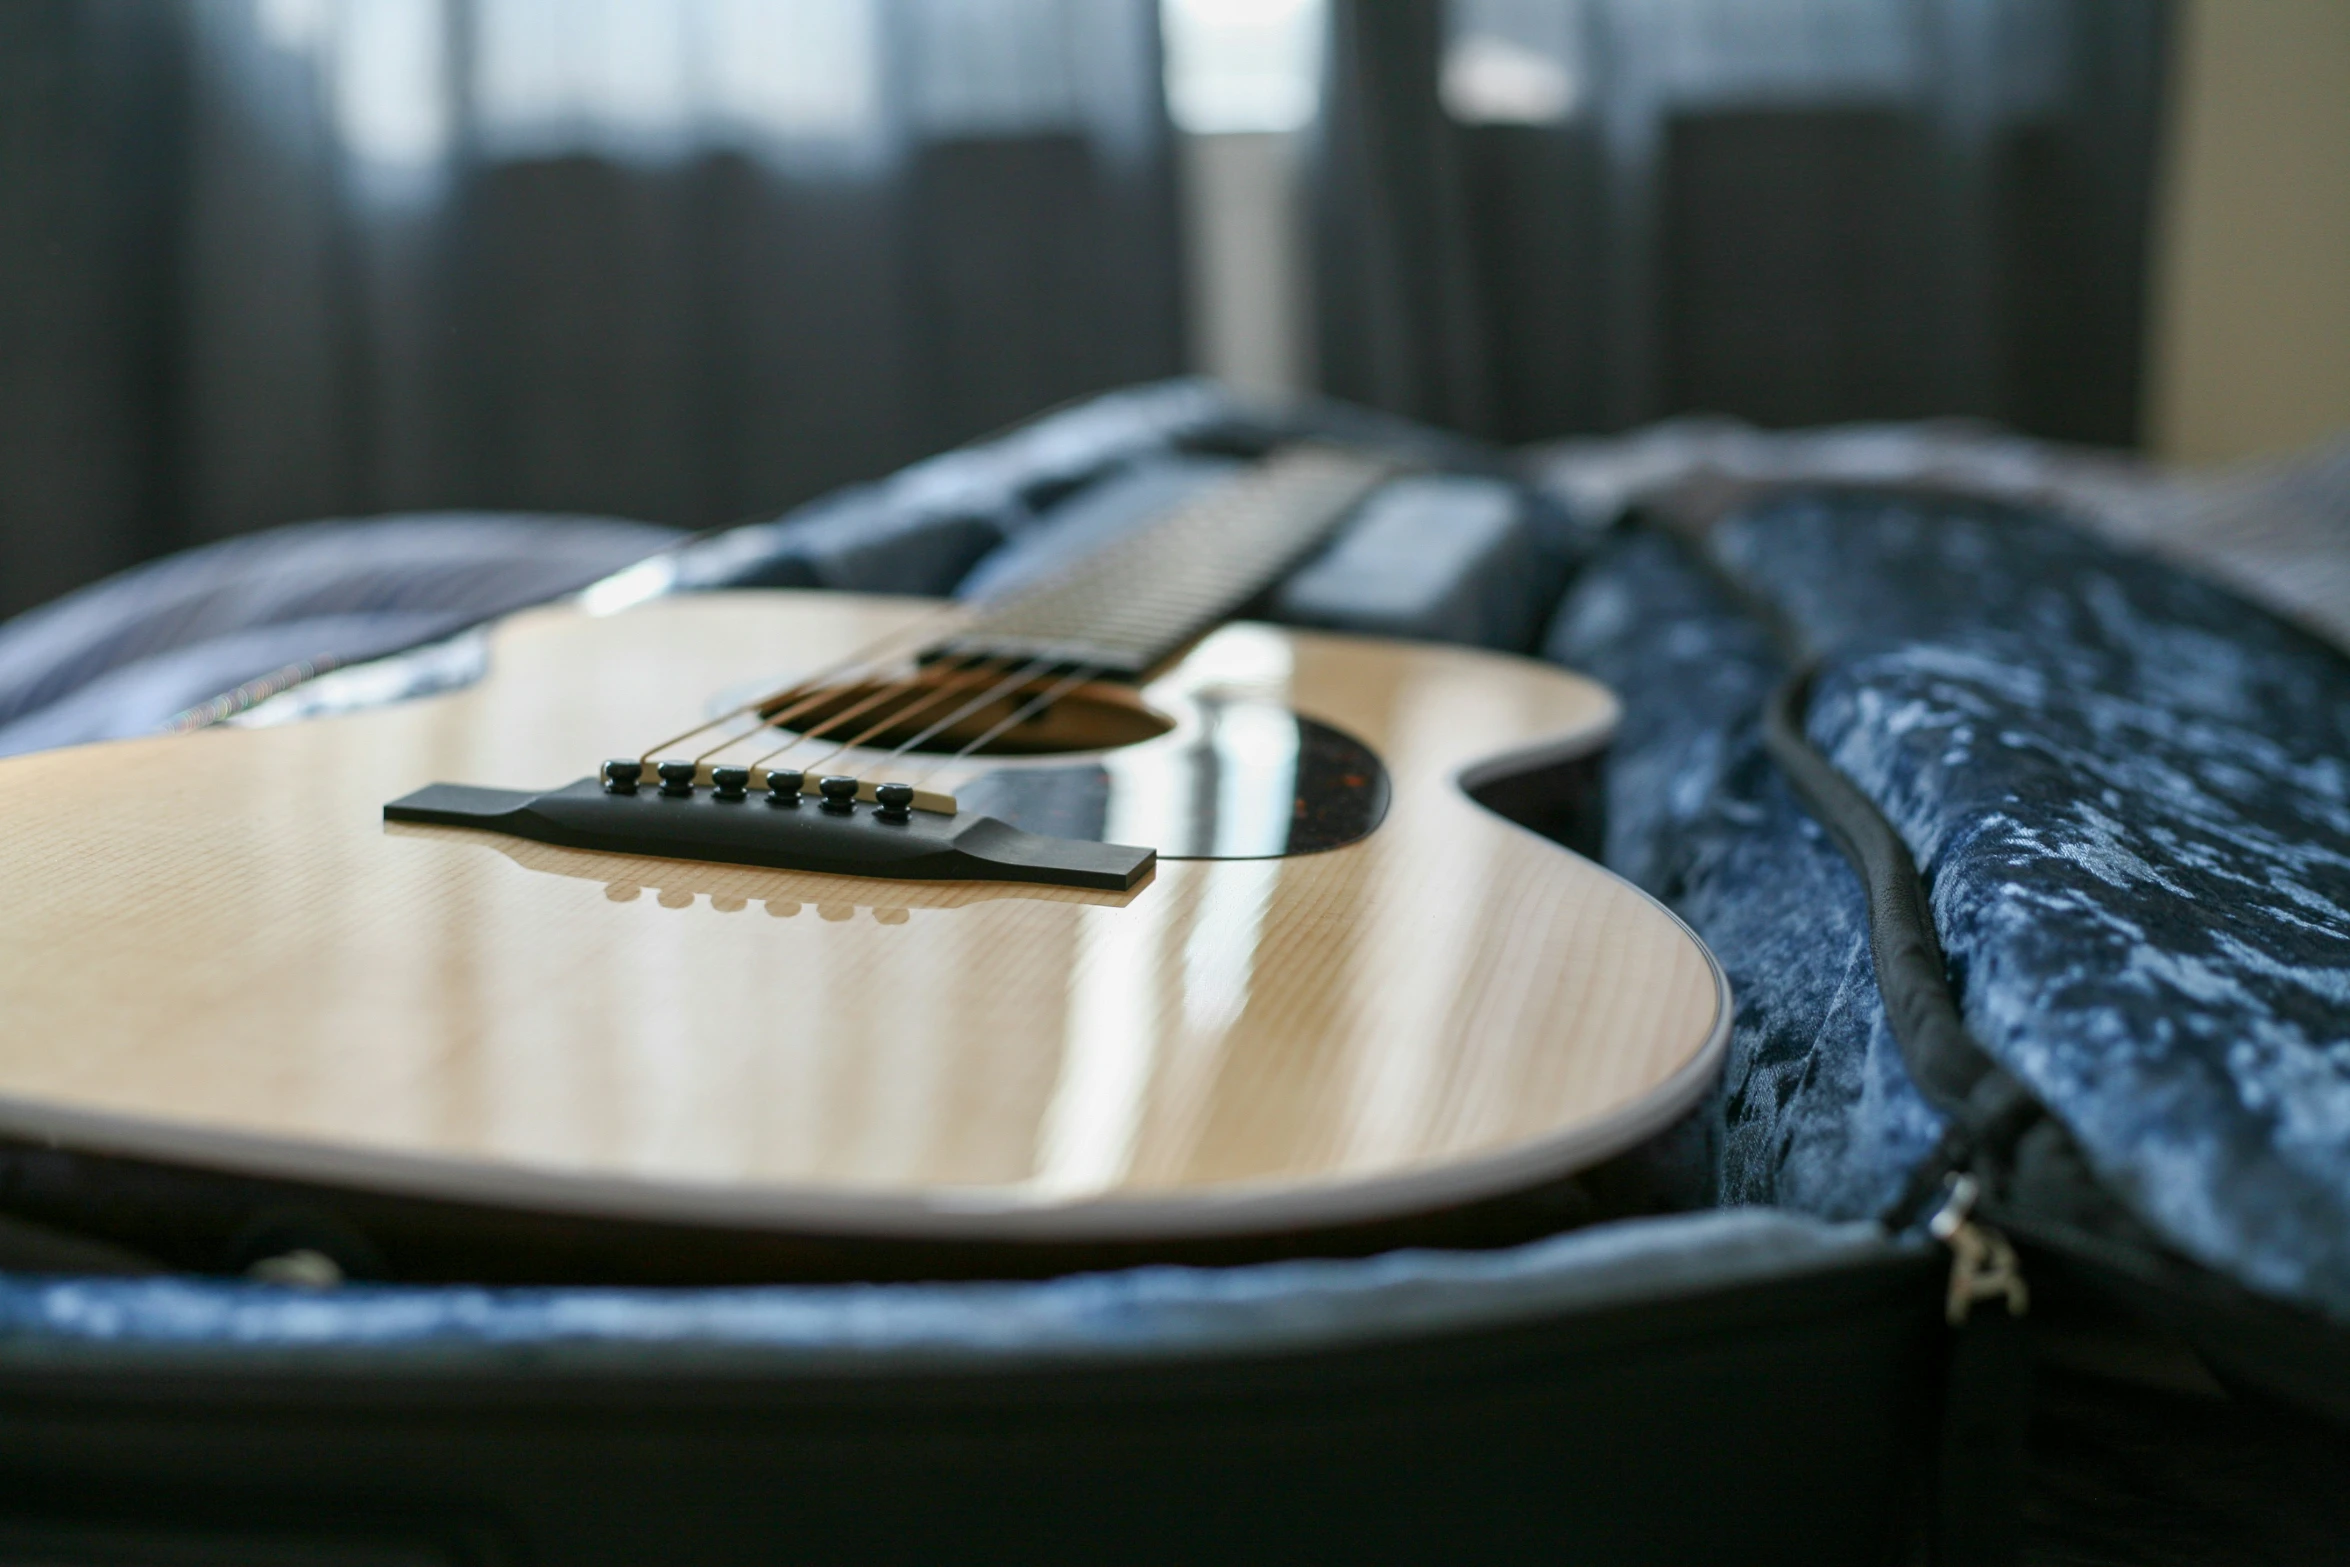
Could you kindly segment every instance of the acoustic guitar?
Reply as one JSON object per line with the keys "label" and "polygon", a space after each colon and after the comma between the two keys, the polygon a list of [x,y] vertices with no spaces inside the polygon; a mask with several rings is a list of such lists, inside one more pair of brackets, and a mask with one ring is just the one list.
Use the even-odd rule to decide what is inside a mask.
{"label": "acoustic guitar", "polygon": [[1618,708],[1592,681],[1519,657],[1226,621],[1334,529],[1392,470],[1375,455],[1297,445],[1059,570],[975,605],[787,590],[659,595],[660,563],[491,628],[481,677],[442,694],[324,716],[35,754],[0,764],[1,1198],[9,1210],[201,1268],[303,1255],[345,1272],[474,1279],[746,1279],[1037,1274],[1111,1262],[1357,1252],[1402,1241],[1483,1242],[1572,1218],[1575,1176],[1682,1117],[1715,1075],[1730,1015],[1719,967],[1670,912],[1588,860],[1478,802],[1569,789],[1607,745]]}

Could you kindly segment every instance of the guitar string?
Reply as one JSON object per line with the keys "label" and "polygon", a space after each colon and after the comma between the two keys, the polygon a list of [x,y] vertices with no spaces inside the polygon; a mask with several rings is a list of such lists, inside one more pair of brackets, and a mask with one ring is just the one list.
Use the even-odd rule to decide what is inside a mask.
{"label": "guitar string", "polygon": [[766,714],[776,703],[789,703],[793,697],[809,694],[809,699],[799,703],[792,711],[802,710],[831,688],[821,683],[881,663],[881,649],[887,639],[879,639],[858,652],[825,666],[794,683],[739,704],[683,732],[671,736],[639,752],[639,762],[650,762],[656,755],[708,731],[750,714]]}
{"label": "guitar string", "polygon": [[[968,688],[966,684],[941,687],[921,700],[888,715],[808,764],[813,771],[844,752],[857,748]],[[996,682],[890,754],[892,756],[987,706],[1006,690],[1016,689],[1042,672],[1051,665],[1044,661],[1034,661]],[[991,659],[986,662],[1005,663],[1009,659]]]}
{"label": "guitar string", "polygon": [[[820,738],[840,724],[892,696],[919,694],[922,698],[887,715],[808,763],[809,771],[895,727],[968,686],[959,680],[936,688],[920,687],[909,679],[876,694],[743,765],[753,770],[807,741]],[[1058,658],[1039,656],[990,685],[952,711],[893,748],[883,760],[891,761],[1062,665]],[[922,775],[926,780],[946,764],[961,760],[977,748],[1040,711],[1069,690],[1099,674],[1103,665],[1081,664],[1059,682]],[[972,673],[989,664],[1008,664],[1006,657],[973,655],[963,667],[949,672],[951,677]],[[704,758],[750,736],[752,730],[702,754]]]}
{"label": "guitar string", "polygon": [[[1028,603],[1032,608],[1055,597],[1089,573],[1114,575],[1116,567],[1142,556],[1159,540],[1178,533],[1177,525],[1203,512],[1214,514],[1262,497],[1241,497],[1219,490],[1203,495],[1100,550],[1084,554],[1029,583],[970,602],[949,602],[899,627],[812,674],[732,708],[642,751],[636,760],[648,765],[659,753],[749,713],[800,699],[791,713],[766,713],[762,722],[771,725],[819,703],[843,673],[879,662],[884,648],[928,632],[934,622],[962,617],[967,623],[982,616],[1001,617]],[[756,732],[755,728],[695,758],[697,763]]]}
{"label": "guitar string", "polygon": [[983,679],[1009,661],[1005,655],[959,654],[960,662],[943,670],[944,678],[933,685],[924,678],[940,671],[938,664],[807,731],[748,764],[755,767],[785,754],[805,741],[822,738],[842,723],[868,710],[882,697],[912,696],[916,699],[886,713],[850,739],[839,743],[807,764],[805,771],[814,771],[835,756],[893,728],[930,707],[968,688],[967,675]]}
{"label": "guitar string", "polygon": [[[841,696],[841,685],[828,684],[810,690],[798,701],[771,713],[761,713],[759,722],[727,744],[751,738],[765,729],[778,726]],[[900,677],[870,696],[875,701],[914,690],[928,669],[918,668],[914,673]],[[790,744],[795,744],[819,731],[810,731],[796,737]],[[976,655],[960,655],[966,668]],[[765,760],[778,753],[772,751],[753,761]],[[723,744],[704,756],[726,748]],[[835,721],[854,714],[836,715]]]}
{"label": "guitar string", "polygon": [[[961,613],[967,622],[959,631],[970,632],[970,622],[985,617],[998,617],[1049,600],[1090,576],[1104,575],[1134,557],[1145,555],[1153,542],[1202,502],[1195,502],[1105,547],[1065,563],[1034,580],[967,602],[943,607],[937,614]],[[829,681],[853,664],[873,662],[881,647],[927,626],[934,615],[867,646],[861,653],[780,691],[742,705],[643,753],[643,759],[733,718],[812,689],[811,681]],[[939,642],[941,650],[952,650],[960,637],[952,634]],[[694,759],[698,762],[726,746],[722,744]],[[769,725],[792,714],[775,714],[765,720]],[[967,660],[980,659],[982,655],[968,653],[957,655]],[[795,711],[804,711],[815,702],[802,701]],[[738,741],[758,731],[752,730],[734,738]],[[775,752],[757,760],[770,760]]]}
{"label": "guitar string", "polygon": [[[924,690],[919,673],[891,684],[823,720],[814,726],[793,736],[787,741],[744,764],[748,768],[756,770],[803,744],[823,737],[846,723],[863,715],[879,705]],[[976,663],[953,673],[969,673],[980,664],[1003,661],[999,658],[980,657]]]}
{"label": "guitar string", "polygon": [[[1146,557],[1151,547],[1189,513],[1209,508],[1206,503],[1230,504],[1230,497],[1203,498],[1034,583],[983,605],[1000,613],[1026,602],[1031,605],[1078,584],[1086,574],[1109,575],[1130,559]],[[915,788],[1017,725],[1038,714],[1073,689],[1100,675],[1108,666],[1100,661],[1072,665],[1068,674],[918,776]],[[895,746],[882,760],[890,763],[1008,693],[1016,691],[1066,662],[1047,654],[1037,658],[953,712]],[[878,726],[820,758],[819,763],[862,742],[884,726]]]}
{"label": "guitar string", "polygon": [[[828,685],[814,690],[800,700],[774,712],[759,714],[752,726],[725,738],[718,744],[691,758],[696,766],[736,745],[755,738],[839,696],[840,686]],[[865,706],[891,697],[928,690],[927,679],[941,668],[937,663],[899,679],[870,696]],[[815,737],[835,723],[857,715],[853,712],[838,715],[820,727],[795,736],[783,746],[770,751],[744,765],[751,768],[780,754],[806,739]],[[964,655],[961,668],[949,667],[944,671],[950,679],[971,670],[973,661],[986,662],[977,655]],[[903,714],[882,720],[883,727],[902,720]]]}
{"label": "guitar string", "polygon": [[[1135,552],[1164,524],[1145,528],[1093,556],[1084,557],[1010,592],[968,604],[949,605],[869,644],[841,661],[776,692],[742,704],[641,753],[639,761],[649,761],[657,753],[736,718],[761,710],[778,700],[800,698],[784,711],[763,714],[758,725],[726,738],[693,758],[695,765],[778,724],[818,706],[836,694],[839,674],[878,661],[881,650],[927,627],[934,620],[959,612],[969,620],[982,612],[999,615],[1024,602],[1040,600]],[[902,680],[743,765],[755,770],[891,697],[907,694],[923,682],[920,675]],[[837,746],[811,767],[889,728],[930,704],[926,703],[891,716],[856,739]],[[949,674],[968,673],[990,663],[1009,663],[1008,656],[971,652],[951,655],[961,661]],[[939,645],[951,648],[957,638],[949,637]]]}
{"label": "guitar string", "polygon": [[[980,615],[1000,615],[1029,600],[1041,600],[1108,562],[1124,557],[1142,539],[1134,534],[1093,555],[1083,556],[1029,583],[971,602],[950,602],[872,640],[842,658],[790,684],[740,704],[640,752],[637,761],[649,765],[658,754],[728,722],[785,701],[794,704],[786,711],[763,714],[760,724],[693,757],[697,766],[712,755],[828,700],[847,672],[878,663],[891,646],[925,635],[936,622],[962,618],[964,633]],[[964,669],[989,660],[988,654],[960,653]],[[790,749],[788,745],[754,759],[748,766],[756,767]],[[940,640],[941,648],[952,648],[954,637]],[[1142,535],[1158,532],[1156,525],[1139,531]],[[900,689],[914,682],[900,681]]]}
{"label": "guitar string", "polygon": [[913,780],[912,786],[919,788],[945,768],[961,761],[1001,734],[1045,709],[1070,691],[1101,674],[1101,665],[1079,665],[1061,680],[981,733],[950,756],[944,758]]}
{"label": "guitar string", "polygon": [[[1047,654],[1033,660],[889,751],[885,760],[894,760],[991,703],[1060,667],[1062,660]],[[995,602],[1003,607],[1046,597],[1046,590],[1073,586],[1073,580],[1129,555],[1143,553],[1161,528],[1152,526],[1104,551]],[[1074,666],[1072,673],[922,775],[924,780],[1042,710],[1070,690],[1101,673],[1105,665],[1095,662]],[[907,695],[920,678],[916,677],[874,694],[744,765],[754,770],[789,753],[803,742],[817,739],[893,697]],[[952,693],[952,684],[889,714],[807,764],[811,770],[889,730]],[[1000,667],[1010,662],[1009,657],[965,654],[966,662],[951,674],[967,673],[992,663]],[[754,730],[721,743],[696,761],[749,737]],[[770,725],[789,714],[767,718]],[[815,703],[801,702],[799,711]]]}
{"label": "guitar string", "polygon": [[[659,753],[741,716],[795,698],[803,698],[791,712],[769,715],[762,721],[769,726],[818,704],[846,671],[878,662],[884,649],[926,632],[934,622],[960,617],[965,623],[959,630],[966,633],[981,616],[999,617],[1026,603],[1044,600],[1087,575],[1139,552],[1138,547],[1180,517],[1180,509],[1099,551],[1078,556],[1032,581],[972,601],[948,603],[872,641],[838,661],[777,690],[745,702],[639,753],[638,761],[648,764]],[[748,764],[754,766],[779,754],[772,751]],[[697,763],[726,746],[722,745],[695,758]],[[940,640],[941,649],[953,647],[952,637]],[[966,653],[955,655],[970,660],[983,656]],[[749,738],[755,729],[735,738]]]}
{"label": "guitar string", "polygon": [[659,753],[742,716],[794,698],[831,683],[846,672],[880,662],[886,650],[919,634],[927,636],[933,623],[968,615],[968,605],[950,603],[938,606],[870,640],[834,662],[777,689],[751,699],[643,750],[636,759],[647,764]]}
{"label": "guitar string", "polygon": [[[1070,672],[923,772],[912,783],[919,788],[946,768],[966,758],[1020,723],[1024,723],[1076,688],[1099,675],[1107,666],[1096,661],[1073,666]],[[892,761],[980,708],[1006,688],[1016,689],[1059,662],[1048,657],[1039,659],[982,697],[895,747],[886,759]],[[1098,567],[1118,562],[1129,555],[1146,555],[1149,547],[1173,530],[1164,527],[1190,508],[1181,508],[1157,526],[1143,528],[1096,556],[1092,563]],[[1231,496],[1212,498],[1230,505]]]}
{"label": "guitar string", "polygon": [[[1059,666],[1059,660],[1049,657],[1039,657],[1020,667],[905,741],[889,752],[884,762],[893,761],[907,752],[999,700],[1004,699]],[[858,740],[838,748],[821,760],[827,760],[867,738],[861,735]]]}

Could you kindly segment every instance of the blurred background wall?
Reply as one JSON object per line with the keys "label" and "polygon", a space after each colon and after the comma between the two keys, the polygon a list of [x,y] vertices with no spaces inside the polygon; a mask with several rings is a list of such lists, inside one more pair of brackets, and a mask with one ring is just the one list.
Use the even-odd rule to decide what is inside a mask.
{"label": "blurred background wall", "polygon": [[2194,0],[2184,8],[2171,100],[2172,132],[2159,235],[2150,412],[2154,443],[2165,456],[2201,462],[2275,453],[2350,428],[2350,5],[2338,0]]}
{"label": "blurred background wall", "polygon": [[2148,207],[2157,146],[2168,9],[2139,0],[1332,0],[1334,65],[1316,220],[1323,244],[1318,335],[1324,384],[1345,394],[1507,439],[1630,425],[1688,409],[1729,413],[1774,426],[1956,413],[2065,439],[2127,445],[2137,438]]}
{"label": "blurred background wall", "polygon": [[1775,425],[1962,414],[2061,439],[2204,455],[2285,443],[2339,420],[2343,17],[2340,0],[1561,0],[12,0],[0,9],[0,614],[181,544],[308,517],[434,507],[567,509],[703,527],[766,514],[1092,389],[1198,368],[1267,395],[1322,390],[1505,441],[1618,429],[1688,411]]}

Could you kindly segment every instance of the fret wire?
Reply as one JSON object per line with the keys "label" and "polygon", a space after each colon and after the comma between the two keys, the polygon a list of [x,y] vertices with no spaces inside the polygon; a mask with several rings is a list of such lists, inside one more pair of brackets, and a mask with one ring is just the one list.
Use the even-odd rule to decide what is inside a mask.
{"label": "fret wire", "polygon": [[[995,599],[942,605],[812,674],[738,706],[640,753],[639,762],[754,712],[760,722],[695,756],[696,765],[832,698],[845,674],[880,664],[885,652],[908,642],[927,642],[937,664],[957,660],[964,672],[1029,656],[1032,664],[1069,665],[1072,653],[1093,654],[1081,666],[1088,679],[1108,668],[1136,666],[1230,604],[1280,559],[1309,544],[1391,468],[1322,447],[1292,448],[1268,458],[1253,474],[1183,505],[1107,546]],[[752,761],[755,768],[889,701],[904,699],[922,682],[914,678],[899,681]],[[827,751],[822,761],[852,749],[950,695],[952,684]],[[940,638],[938,622],[959,619],[959,630]],[[1102,626],[1102,611],[1115,604],[1115,630]],[[891,756],[942,730],[936,723]],[[998,724],[977,745],[1003,731]]]}
{"label": "fret wire", "polygon": [[[1084,557],[997,600],[947,604],[865,644],[861,648],[799,680],[741,704],[640,753],[638,760],[649,764],[658,753],[728,721],[780,701],[801,697],[788,711],[763,717],[762,728],[819,704],[828,692],[816,688],[818,682],[831,683],[850,670],[877,662],[884,650],[917,634],[927,634],[934,622],[961,617],[967,625],[987,611],[997,613],[1046,597],[1057,590],[1077,590],[1103,565],[1137,551],[1145,539],[1131,535],[1095,555]],[[758,732],[755,728],[693,758],[697,763]],[[786,745],[755,760],[750,766],[769,760],[814,735],[803,735]],[[983,663],[996,655],[973,651],[959,656]]]}
{"label": "fret wire", "polygon": [[1279,452],[1231,487],[1206,493],[1052,577],[988,606],[956,638],[957,643],[1025,653],[1058,644],[1065,658],[1073,651],[1093,654],[1103,667],[1138,667],[1193,628],[1227,610],[1284,559],[1309,546],[1391,471],[1391,465],[1328,449],[1308,447]]}

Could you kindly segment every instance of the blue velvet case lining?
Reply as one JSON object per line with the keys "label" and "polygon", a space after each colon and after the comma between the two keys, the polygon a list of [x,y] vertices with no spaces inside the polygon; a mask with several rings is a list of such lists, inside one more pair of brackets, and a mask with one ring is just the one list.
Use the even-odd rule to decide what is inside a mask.
{"label": "blue velvet case lining", "polygon": [[294,1361],[319,1370],[553,1374],[600,1369],[659,1376],[690,1362],[721,1363],[730,1371],[801,1375],[979,1373],[1045,1363],[1248,1355],[1334,1348],[1537,1321],[1825,1272],[1891,1256],[1900,1248],[1871,1224],[1831,1225],[1751,1209],[1591,1227],[1505,1252],[1398,1252],[1360,1261],[1300,1261],[1232,1268],[1144,1268],[1036,1282],[677,1289],[349,1286],[329,1293],[199,1279],[11,1280],[0,1286],[0,1359],[27,1366],[225,1363],[255,1368]]}
{"label": "blue velvet case lining", "polygon": [[[1716,562],[1777,607],[1824,660],[1809,709],[1808,736],[1895,824],[1918,859],[1969,1029],[2065,1125],[2103,1186],[2172,1247],[2259,1291],[2350,1315],[2350,955],[2344,765],[2350,660],[2227,594],[2044,517],[1993,502],[1850,490],[1788,497],[1739,511],[1707,542]],[[1901,1069],[1870,974],[1857,884],[1760,754],[1756,696],[1781,673],[1755,628],[1668,540],[1646,534],[1622,543],[1568,595],[1549,650],[1616,683],[1636,717],[1611,780],[1611,858],[1676,905],[1720,955],[1742,1000],[1722,1104],[1722,1196],[1850,1216],[1889,1198],[1939,1128]]]}

